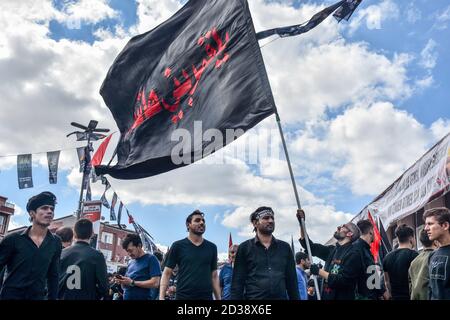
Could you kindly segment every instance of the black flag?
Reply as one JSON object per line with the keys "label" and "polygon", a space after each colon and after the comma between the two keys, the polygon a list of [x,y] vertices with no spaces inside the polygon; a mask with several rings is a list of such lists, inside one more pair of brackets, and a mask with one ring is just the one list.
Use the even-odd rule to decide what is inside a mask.
{"label": "black flag", "polygon": [[110,209],[110,204],[109,204],[107,199],[106,198],[106,197],[104,192],[101,198],[102,205],[109,209]]}
{"label": "black flag", "polygon": [[77,154],[79,162],[80,168],[79,167],[79,172],[83,172],[84,171],[85,159],[85,147],[78,147],[77,150]]}
{"label": "black flag", "polygon": [[257,39],[260,40],[266,38],[275,34],[277,34],[281,37],[286,37],[298,35],[309,31],[317,26],[331,14],[346,3],[346,0],[342,0],[335,4],[330,6],[315,14],[306,24],[302,24],[285,27],[276,28],[263,31],[257,33]]}
{"label": "black flag", "polygon": [[123,206],[123,204],[121,200],[120,202],[118,211],[117,220],[117,221],[119,228],[122,228],[121,223],[121,217]]}
{"label": "black flag", "polygon": [[110,219],[111,221],[115,221],[116,219],[115,211],[115,207],[117,200],[117,194],[114,192],[111,203],[110,214]]}
{"label": "black flag", "polygon": [[88,182],[86,194],[86,201],[92,201],[92,194],[90,184],[88,179]]}
{"label": "black flag", "polygon": [[57,182],[58,165],[60,153],[60,151],[55,151],[53,152],[47,152],[47,156],[49,172],[49,183],[52,184],[56,184]]}
{"label": "black flag", "polygon": [[339,22],[344,19],[344,20],[348,21],[353,13],[362,1],[363,0],[347,0],[333,15]]}
{"label": "black flag", "polygon": [[[221,148],[276,111],[272,94],[246,0],[211,1],[207,0],[191,0],[171,18],[149,32],[132,38],[113,63],[103,83],[100,92],[106,104],[111,111],[122,135],[117,148],[118,163],[114,166],[96,166],[97,174],[108,174],[119,179],[137,179],[162,173],[194,162]],[[172,138],[175,129],[185,129],[192,141],[183,141],[187,147],[178,149],[180,137]],[[205,138],[202,132],[213,128],[223,137]],[[225,139],[227,129],[238,130],[231,139]],[[201,130],[194,132],[194,122],[201,123]],[[173,154],[183,156],[183,161],[174,161]]]}
{"label": "black flag", "polygon": [[77,141],[87,141],[90,134],[90,140],[93,141],[97,141],[102,139],[106,137],[107,136],[102,134],[96,133],[80,132],[76,132]]}
{"label": "black flag", "polygon": [[30,188],[34,187],[33,186],[32,173],[32,155],[30,154],[26,154],[22,155],[17,155],[17,159],[18,181],[19,189]]}

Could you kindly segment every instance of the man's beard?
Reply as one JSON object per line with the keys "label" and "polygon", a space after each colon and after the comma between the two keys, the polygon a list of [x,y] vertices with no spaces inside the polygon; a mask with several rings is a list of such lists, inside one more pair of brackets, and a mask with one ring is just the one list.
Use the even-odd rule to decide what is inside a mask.
{"label": "man's beard", "polygon": [[206,231],[205,230],[204,228],[203,231],[200,231],[192,230],[192,233],[198,236],[204,235],[202,234]]}
{"label": "man's beard", "polygon": [[335,239],[339,241],[345,239],[345,235],[342,235],[340,232],[336,231],[333,236]]}
{"label": "man's beard", "polygon": [[264,228],[260,228],[258,229],[261,234],[267,235],[271,235],[274,231],[275,225],[273,225],[272,228],[267,228],[269,227]]}

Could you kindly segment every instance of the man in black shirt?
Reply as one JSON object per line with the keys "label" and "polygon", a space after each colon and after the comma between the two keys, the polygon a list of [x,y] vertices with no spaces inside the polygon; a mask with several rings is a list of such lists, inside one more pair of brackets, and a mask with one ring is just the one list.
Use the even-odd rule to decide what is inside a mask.
{"label": "man in black shirt", "polygon": [[170,248],[160,284],[159,300],[164,300],[171,275],[174,268],[178,265],[178,273],[176,295],[176,300],[212,300],[213,291],[216,300],[220,300],[221,293],[217,269],[217,246],[203,238],[203,234],[206,229],[204,214],[197,209],[186,218],[186,226],[189,233],[187,238],[174,242]]}
{"label": "man in black shirt", "polygon": [[289,244],[283,241],[276,239],[272,234],[275,228],[274,213],[270,207],[261,207],[251,214],[250,219],[256,232],[255,238],[246,241],[239,245],[235,260],[232,279],[231,292],[231,300],[251,300],[282,299],[299,300],[299,295],[295,261]]}
{"label": "man in black shirt", "polygon": [[384,273],[387,297],[388,299],[397,300],[410,300],[408,272],[411,262],[419,255],[413,248],[415,243],[414,236],[414,230],[405,224],[402,224],[396,228],[395,233],[399,242],[399,247],[395,250],[386,255],[383,261],[383,269]]}
{"label": "man in black shirt", "polygon": [[103,254],[89,246],[89,241],[93,234],[93,225],[91,221],[87,219],[79,219],[74,226],[75,236],[75,243],[62,251],[61,258],[61,271],[59,283],[59,298],[62,300],[95,300],[103,298],[107,293],[108,289],[107,276],[107,267]]}
{"label": "man in black shirt", "polygon": [[444,207],[427,210],[424,214],[425,226],[424,230],[426,230],[430,240],[437,240],[441,246],[439,248],[431,254],[429,262],[429,294],[431,300],[450,300],[450,219],[450,210]]}
{"label": "man in black shirt", "polygon": [[[324,300],[355,300],[355,291],[358,278],[362,272],[362,264],[359,253],[352,244],[355,241],[359,238],[360,234],[359,228],[354,224],[350,222],[343,225],[339,226],[333,236],[337,241],[336,245],[325,246],[320,244],[313,243],[310,238],[311,254],[325,261],[325,265],[322,270],[315,264],[311,265],[310,270],[311,274],[316,275],[322,278],[321,297]],[[302,228],[300,228],[300,242],[303,248],[307,250],[305,238]],[[305,213],[300,208],[297,212],[297,217],[299,221],[305,218]]]}
{"label": "man in black shirt", "polygon": [[7,235],[0,244],[0,270],[6,266],[6,271],[7,275],[0,293],[0,299],[7,300],[41,300],[45,299],[46,285],[48,290],[48,299],[53,300],[57,298],[58,292],[58,281],[59,273],[58,268],[62,245],[60,239],[52,234],[48,229],[54,217],[54,209],[56,202],[56,198],[51,192],[43,192],[29,199],[26,208],[29,214],[32,225],[22,232],[18,232]]}
{"label": "man in black shirt", "polygon": [[371,252],[371,245],[374,241],[375,237],[374,232],[374,228],[370,220],[360,220],[356,223],[361,233],[360,238],[354,242],[353,246],[356,248],[360,255],[362,264],[362,268],[361,273],[358,279],[356,294],[356,300],[376,300],[380,299],[384,292],[381,285],[381,271],[379,265],[377,265]]}

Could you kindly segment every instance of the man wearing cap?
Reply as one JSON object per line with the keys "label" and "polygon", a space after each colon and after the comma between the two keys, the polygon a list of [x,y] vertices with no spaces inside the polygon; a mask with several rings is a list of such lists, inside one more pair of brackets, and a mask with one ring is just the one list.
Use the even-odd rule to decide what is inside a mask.
{"label": "man wearing cap", "polygon": [[260,207],[250,215],[250,219],[256,232],[255,238],[246,241],[239,245],[235,260],[232,280],[231,293],[231,300],[266,300],[270,299],[277,300],[299,300],[299,295],[295,263],[292,251],[290,245],[286,242],[276,239],[272,234],[275,228],[274,213],[270,207]]}
{"label": "man wearing cap", "polygon": [[[356,287],[358,278],[362,272],[362,261],[358,252],[352,244],[355,241],[360,237],[360,229],[353,223],[350,222],[343,225],[339,226],[333,236],[337,241],[336,245],[327,246],[314,243],[309,239],[312,257],[313,255],[325,261],[325,265],[322,270],[317,264],[312,264],[310,268],[311,274],[318,276],[322,279],[321,296],[322,300],[354,300]],[[306,242],[302,228],[300,228],[300,242],[303,248],[307,250]],[[297,212],[297,217],[299,221],[305,218],[305,213],[300,208]]]}
{"label": "man wearing cap", "polygon": [[7,275],[0,293],[0,299],[5,300],[44,300],[46,296],[46,286],[48,290],[48,299],[53,300],[57,298],[58,292],[58,280],[59,274],[58,269],[60,256],[62,247],[60,239],[56,236],[52,235],[48,228],[53,220],[56,201],[56,197],[50,192],[43,192],[29,199],[26,208],[29,214],[32,225],[22,232],[17,232],[7,235],[0,244],[0,270],[6,266],[6,271]]}

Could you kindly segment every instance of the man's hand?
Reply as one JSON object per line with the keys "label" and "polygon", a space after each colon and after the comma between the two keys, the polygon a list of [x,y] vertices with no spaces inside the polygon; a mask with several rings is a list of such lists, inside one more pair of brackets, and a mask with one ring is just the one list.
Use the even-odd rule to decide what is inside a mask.
{"label": "man's hand", "polygon": [[318,264],[311,264],[310,269],[310,273],[313,275],[317,275],[315,276],[319,275],[320,268]]}
{"label": "man's hand", "polygon": [[117,278],[116,281],[116,283],[119,283],[120,285],[127,286],[131,286],[132,280],[131,278],[127,277],[123,276],[125,277],[119,278],[121,279]]}
{"label": "man's hand", "polygon": [[305,214],[304,210],[300,209],[298,209],[297,212],[296,217],[297,215],[298,222],[301,223],[301,219],[305,220]]}

